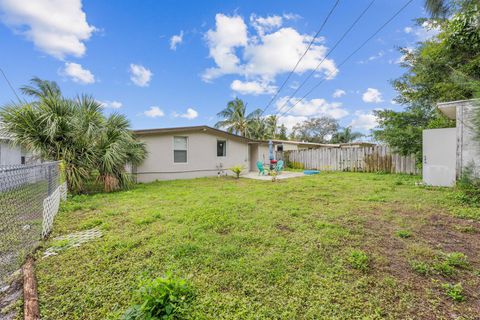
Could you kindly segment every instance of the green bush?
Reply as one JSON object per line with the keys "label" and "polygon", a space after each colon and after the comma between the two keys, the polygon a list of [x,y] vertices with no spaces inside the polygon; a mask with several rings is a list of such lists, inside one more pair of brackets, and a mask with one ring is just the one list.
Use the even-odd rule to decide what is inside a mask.
{"label": "green bush", "polygon": [[304,164],[299,162],[289,162],[288,165],[291,169],[299,169],[303,170],[304,168]]}
{"label": "green bush", "polygon": [[184,280],[167,275],[166,277],[161,277],[151,280],[142,280],[140,284],[140,288],[135,294],[133,299],[134,305],[126,311],[122,318],[125,320],[163,320],[184,319],[193,298],[193,290],[189,284]]}
{"label": "green bush", "polygon": [[461,283],[458,283],[454,285],[450,284],[446,283],[448,284],[443,284],[442,286],[445,291],[446,295],[456,302],[461,302],[465,300],[465,298],[463,294],[463,287]]}
{"label": "green bush", "polygon": [[457,188],[459,192],[458,198],[462,203],[473,206],[478,207],[480,206],[480,177],[475,173],[473,164],[469,164],[466,168],[462,174],[461,177],[457,183]]}
{"label": "green bush", "polygon": [[348,258],[348,261],[353,268],[359,270],[364,271],[364,272],[368,270],[369,266],[369,259],[368,255],[364,252],[360,250],[352,250]]}

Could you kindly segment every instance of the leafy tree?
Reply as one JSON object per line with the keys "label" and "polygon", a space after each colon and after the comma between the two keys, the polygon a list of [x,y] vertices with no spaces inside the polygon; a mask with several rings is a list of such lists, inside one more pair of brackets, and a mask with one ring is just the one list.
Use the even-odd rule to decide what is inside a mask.
{"label": "leafy tree", "polygon": [[282,140],[286,140],[288,139],[287,134],[287,128],[283,123],[279,128],[279,130],[278,139]]}
{"label": "leafy tree", "polygon": [[34,153],[39,155],[45,160],[63,160],[65,164],[65,175],[69,189],[74,192],[81,192],[85,190],[87,184],[95,175],[102,183],[106,192],[127,186],[130,181],[130,176],[124,170],[126,163],[138,164],[145,158],[146,154],[144,145],[135,139],[132,132],[128,129],[129,124],[124,116],[114,114],[108,118],[103,117],[101,106],[92,96],[82,96],[75,99],[68,99],[62,96],[60,89],[56,83],[36,78],[32,78],[32,86],[21,87],[23,93],[34,98],[33,102],[21,102],[8,104],[1,109],[0,114],[5,130],[14,138],[14,142]]}
{"label": "leafy tree", "polygon": [[232,133],[247,137],[252,136],[255,129],[259,130],[260,123],[258,123],[258,118],[261,113],[261,109],[257,109],[247,115],[246,109],[246,105],[240,98],[236,98],[233,100],[228,102],[227,107],[218,113],[216,115],[222,119],[215,124],[215,128],[223,128],[230,133]]}
{"label": "leafy tree", "polygon": [[438,115],[438,111],[433,108],[428,109],[422,106],[414,106],[406,107],[406,111],[398,112],[390,110],[379,110],[374,112],[378,120],[378,129],[373,131],[374,138],[381,141],[387,141],[399,154],[406,155],[414,154],[417,158],[417,163],[421,163],[422,151],[422,131],[425,129],[451,126],[451,121],[442,116]]}
{"label": "leafy tree", "polygon": [[334,134],[338,131],[339,127],[338,121],[332,118],[328,117],[319,117],[310,119],[297,124],[293,128],[291,137],[296,140],[307,141],[311,142],[324,143],[328,142]]}
{"label": "leafy tree", "polygon": [[279,130],[278,123],[278,116],[276,115],[269,115],[269,116],[265,118],[266,129],[268,138],[270,138],[274,139],[278,138],[278,128]]}
{"label": "leafy tree", "polygon": [[347,127],[340,131],[339,131],[333,134],[332,139],[329,141],[332,143],[348,143],[356,140],[364,136],[362,133],[358,132],[352,132],[352,128],[351,127]]}
{"label": "leafy tree", "polygon": [[464,0],[453,2],[443,1],[444,7],[448,8],[449,20],[427,20],[428,24],[440,28],[440,33],[435,37],[420,43],[415,50],[400,49],[404,55],[402,65],[407,71],[392,83],[398,94],[395,101],[408,106],[403,112],[384,110],[375,112],[379,122],[378,129],[374,131],[374,137],[378,140],[386,142],[402,154],[414,153],[421,162],[422,134],[423,129],[454,126],[454,122],[447,119],[435,109],[438,102],[469,99],[475,96],[475,89],[470,85],[466,85],[457,79],[459,74],[468,79],[480,79],[480,6],[477,1]]}

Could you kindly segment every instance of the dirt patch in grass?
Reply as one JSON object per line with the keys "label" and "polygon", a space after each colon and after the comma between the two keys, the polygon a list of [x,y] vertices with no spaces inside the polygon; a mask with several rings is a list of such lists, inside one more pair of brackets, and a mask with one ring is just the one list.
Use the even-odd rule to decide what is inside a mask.
{"label": "dirt patch in grass", "polygon": [[[363,249],[373,255],[372,273],[379,277],[386,273],[398,280],[398,286],[412,293],[412,301],[406,309],[406,316],[424,319],[454,318],[463,317],[467,319],[477,319],[480,312],[480,265],[478,258],[480,251],[480,243],[478,235],[473,230],[478,230],[480,225],[477,221],[459,219],[446,214],[433,214],[425,218],[413,214],[408,210],[401,210],[395,205],[396,220],[409,219],[415,219],[416,227],[411,238],[403,239],[397,236],[395,231],[403,227],[391,222],[384,221],[377,215],[365,214],[367,219],[363,225],[365,237],[370,240],[365,242]],[[412,244],[445,253],[458,252],[464,253],[468,257],[469,265],[468,270],[457,270],[454,275],[447,277],[440,275],[423,276],[414,271],[409,261],[416,258],[411,256],[408,249]],[[463,284],[466,300],[460,304],[445,298],[445,292],[440,285],[444,283],[459,283]]]}

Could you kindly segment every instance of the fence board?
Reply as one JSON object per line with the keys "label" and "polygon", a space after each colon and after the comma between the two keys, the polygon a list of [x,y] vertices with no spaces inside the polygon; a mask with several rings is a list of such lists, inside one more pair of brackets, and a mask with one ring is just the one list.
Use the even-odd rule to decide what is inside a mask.
{"label": "fence board", "polygon": [[328,171],[349,171],[372,172],[418,174],[419,172],[416,166],[414,155],[405,156],[395,153],[387,146],[376,146],[372,147],[342,148],[324,148],[294,151],[277,152],[277,159],[283,159],[288,162],[294,162],[301,163],[307,169],[312,169]]}

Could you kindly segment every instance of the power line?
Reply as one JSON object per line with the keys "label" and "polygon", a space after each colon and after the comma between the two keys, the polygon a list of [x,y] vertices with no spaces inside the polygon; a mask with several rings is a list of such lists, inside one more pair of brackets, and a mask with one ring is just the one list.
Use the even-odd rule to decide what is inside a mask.
{"label": "power line", "polygon": [[[348,60],[360,50],[373,38],[382,30],[393,20],[411,3],[414,1],[410,0],[404,5],[389,19],[380,27],[368,38],[338,65],[338,68],[345,64]],[[333,72],[330,72],[327,77],[323,79],[318,83],[310,90],[303,96],[298,100],[288,109],[279,116],[278,118],[282,117],[292,109],[306,97],[309,95],[326,80],[329,76],[333,74]]]}
{"label": "power line", "polygon": [[8,85],[18,100],[21,101],[15,90],[8,79],[2,68],[0,68],[0,72],[1,72]]}
{"label": "power line", "polygon": [[308,75],[302,82],[295,90],[291,95],[287,101],[278,109],[277,114],[280,113],[283,108],[289,103],[292,98],[306,83],[315,73],[320,67],[323,63],[351,31],[355,26],[358,22],[372,6],[376,0],[372,0],[369,4],[354,21],[350,26],[343,34],[340,38],[323,58],[320,62]]}
{"label": "power line", "polygon": [[262,111],[260,115],[264,115],[263,114],[268,108],[275,99],[286,84],[299,65],[300,63],[307,53],[326,24],[335,9],[338,5],[340,1],[341,0],[336,0],[335,4],[333,6],[327,15],[319,29],[314,36],[308,45],[306,49],[302,55],[299,59],[294,67],[282,84],[271,99],[266,106]]}

